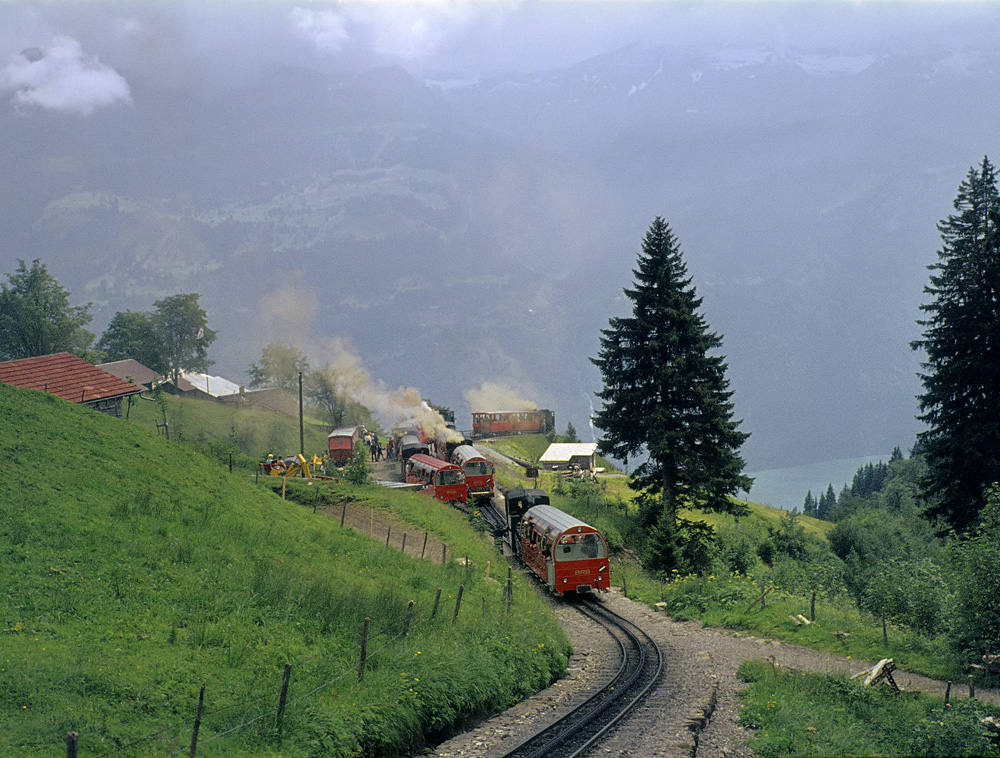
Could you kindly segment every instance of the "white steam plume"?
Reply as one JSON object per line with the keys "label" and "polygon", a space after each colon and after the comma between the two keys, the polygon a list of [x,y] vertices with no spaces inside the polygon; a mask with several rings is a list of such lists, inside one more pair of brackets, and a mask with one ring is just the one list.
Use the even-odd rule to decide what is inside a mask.
{"label": "white steam plume", "polygon": [[401,422],[412,419],[416,421],[424,432],[436,439],[442,437],[451,438],[456,433],[449,429],[440,413],[432,409],[422,400],[420,392],[414,388],[400,388],[390,391],[383,382],[374,380],[363,366],[359,357],[344,338],[337,337],[326,340],[321,355],[325,362],[323,370],[337,391],[370,409],[390,429]]}

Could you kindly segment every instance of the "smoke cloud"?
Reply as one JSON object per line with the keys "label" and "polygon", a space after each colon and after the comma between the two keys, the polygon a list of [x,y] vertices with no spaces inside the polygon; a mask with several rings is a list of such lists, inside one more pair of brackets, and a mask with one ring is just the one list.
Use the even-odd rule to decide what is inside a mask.
{"label": "smoke cloud", "polygon": [[40,107],[58,111],[76,112],[84,116],[90,115],[95,109],[120,101],[131,102],[130,88],[126,80],[112,68],[101,63],[96,56],[86,55],[78,41],[69,36],[56,35],[47,47],[28,47],[0,72],[0,89],[13,90],[13,100],[20,105]]}
{"label": "smoke cloud", "polygon": [[373,379],[347,340],[341,337],[334,337],[326,341],[322,349],[322,360],[326,362],[322,370],[338,392],[367,407],[390,429],[406,421],[415,421],[425,433],[436,438],[453,436],[454,432],[448,428],[441,414],[428,406],[422,399],[419,390],[409,387],[390,390],[382,381]]}
{"label": "smoke cloud", "polygon": [[467,390],[464,395],[473,412],[506,411],[537,410],[537,403],[523,398],[515,390],[497,383],[485,382],[477,389]]}

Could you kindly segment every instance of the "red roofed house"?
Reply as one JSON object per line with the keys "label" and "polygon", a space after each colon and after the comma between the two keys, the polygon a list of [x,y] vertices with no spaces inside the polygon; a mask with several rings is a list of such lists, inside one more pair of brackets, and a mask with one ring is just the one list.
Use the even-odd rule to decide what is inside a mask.
{"label": "red roofed house", "polygon": [[142,388],[115,376],[70,353],[59,353],[43,356],[0,362],[0,382],[14,386],[46,392],[71,402],[84,404],[112,416],[122,417],[122,398],[140,393]]}

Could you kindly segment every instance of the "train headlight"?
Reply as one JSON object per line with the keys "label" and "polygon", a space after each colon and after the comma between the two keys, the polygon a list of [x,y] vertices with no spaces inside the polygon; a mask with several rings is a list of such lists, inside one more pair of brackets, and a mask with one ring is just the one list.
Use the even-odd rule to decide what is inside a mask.
{"label": "train headlight", "polygon": [[563,581],[564,584],[568,583],[568,578],[566,577],[564,577],[562,581]]}

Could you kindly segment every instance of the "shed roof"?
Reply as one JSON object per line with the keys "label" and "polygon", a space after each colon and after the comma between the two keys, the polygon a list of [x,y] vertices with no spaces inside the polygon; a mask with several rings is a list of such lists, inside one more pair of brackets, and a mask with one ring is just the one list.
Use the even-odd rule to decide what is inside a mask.
{"label": "shed roof", "polygon": [[82,403],[141,393],[142,388],[117,377],[70,353],[57,353],[48,355],[9,361],[0,363],[0,381],[10,385],[47,392],[71,402]]}
{"label": "shed roof", "polygon": [[240,385],[221,377],[198,372],[188,371],[181,371],[180,375],[182,379],[188,381],[195,388],[213,397],[222,397],[230,395],[238,394],[240,390]]}
{"label": "shed roof", "polygon": [[97,364],[97,367],[119,378],[127,381],[127,377],[131,376],[134,383],[150,387],[157,382],[161,381],[164,377],[136,360],[131,359]]}
{"label": "shed roof", "polygon": [[597,443],[552,443],[539,459],[539,463],[567,461],[574,457],[589,457],[595,454],[597,447]]}

